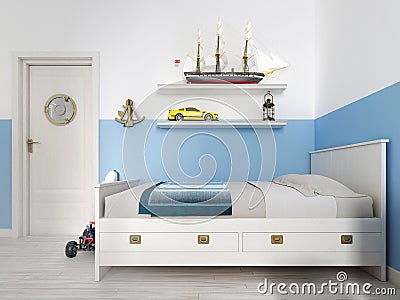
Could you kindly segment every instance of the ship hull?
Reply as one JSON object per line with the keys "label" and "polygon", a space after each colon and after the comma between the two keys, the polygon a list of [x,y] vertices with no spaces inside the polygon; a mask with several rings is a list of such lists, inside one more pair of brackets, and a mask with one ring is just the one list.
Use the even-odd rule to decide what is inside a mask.
{"label": "ship hull", "polygon": [[252,72],[223,72],[219,73],[211,72],[203,72],[199,73],[195,72],[185,72],[184,74],[188,83],[199,84],[222,84],[226,83],[239,84],[256,84],[260,82],[264,77],[264,73]]}

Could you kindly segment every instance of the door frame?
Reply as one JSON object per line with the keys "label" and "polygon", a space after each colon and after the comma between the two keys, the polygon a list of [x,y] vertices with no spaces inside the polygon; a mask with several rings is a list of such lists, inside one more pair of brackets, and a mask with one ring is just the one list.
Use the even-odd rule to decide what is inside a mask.
{"label": "door frame", "polygon": [[12,139],[12,223],[11,236],[16,237],[20,237],[29,235],[30,220],[29,201],[29,160],[26,142],[29,137],[27,136],[29,124],[29,66],[90,66],[92,71],[92,97],[90,104],[91,110],[87,112],[89,119],[88,121],[92,129],[91,149],[93,162],[92,166],[93,176],[92,181],[94,186],[98,180],[98,154],[99,126],[98,122],[99,118],[99,54],[98,52],[19,52],[14,55],[15,84],[14,89],[15,93],[13,99],[17,100],[13,102]]}

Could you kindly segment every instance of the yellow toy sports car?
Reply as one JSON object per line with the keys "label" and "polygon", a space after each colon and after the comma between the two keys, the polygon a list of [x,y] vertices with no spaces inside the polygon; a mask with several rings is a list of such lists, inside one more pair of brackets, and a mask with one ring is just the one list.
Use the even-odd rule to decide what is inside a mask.
{"label": "yellow toy sports car", "polygon": [[218,120],[218,114],[214,112],[204,111],[202,111],[196,108],[192,107],[184,107],[186,108],[182,108],[173,110],[169,110],[168,119],[169,120],[173,121],[190,120],[203,120],[207,121]]}

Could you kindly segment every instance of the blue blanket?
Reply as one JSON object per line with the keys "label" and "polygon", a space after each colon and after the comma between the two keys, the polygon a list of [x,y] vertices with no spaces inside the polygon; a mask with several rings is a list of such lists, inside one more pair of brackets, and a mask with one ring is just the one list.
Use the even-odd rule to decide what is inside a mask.
{"label": "blue blanket", "polygon": [[197,184],[187,184],[163,183],[161,182],[147,189],[142,193],[139,206],[139,214],[150,214],[154,216],[205,216],[232,215],[232,204],[230,192],[224,184],[219,183]]}

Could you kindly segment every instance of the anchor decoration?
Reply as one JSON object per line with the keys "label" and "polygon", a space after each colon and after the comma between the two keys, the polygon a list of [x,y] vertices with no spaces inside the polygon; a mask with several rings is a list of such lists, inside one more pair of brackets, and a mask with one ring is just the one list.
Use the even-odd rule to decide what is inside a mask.
{"label": "anchor decoration", "polygon": [[[123,111],[118,111],[118,117],[115,118],[116,121],[122,124],[126,127],[131,127],[138,123],[139,123],[145,119],[144,115],[141,118],[135,109],[134,105],[134,101],[130,99],[127,99],[125,105],[123,105]],[[136,118],[136,120],[133,120],[133,114]]]}

